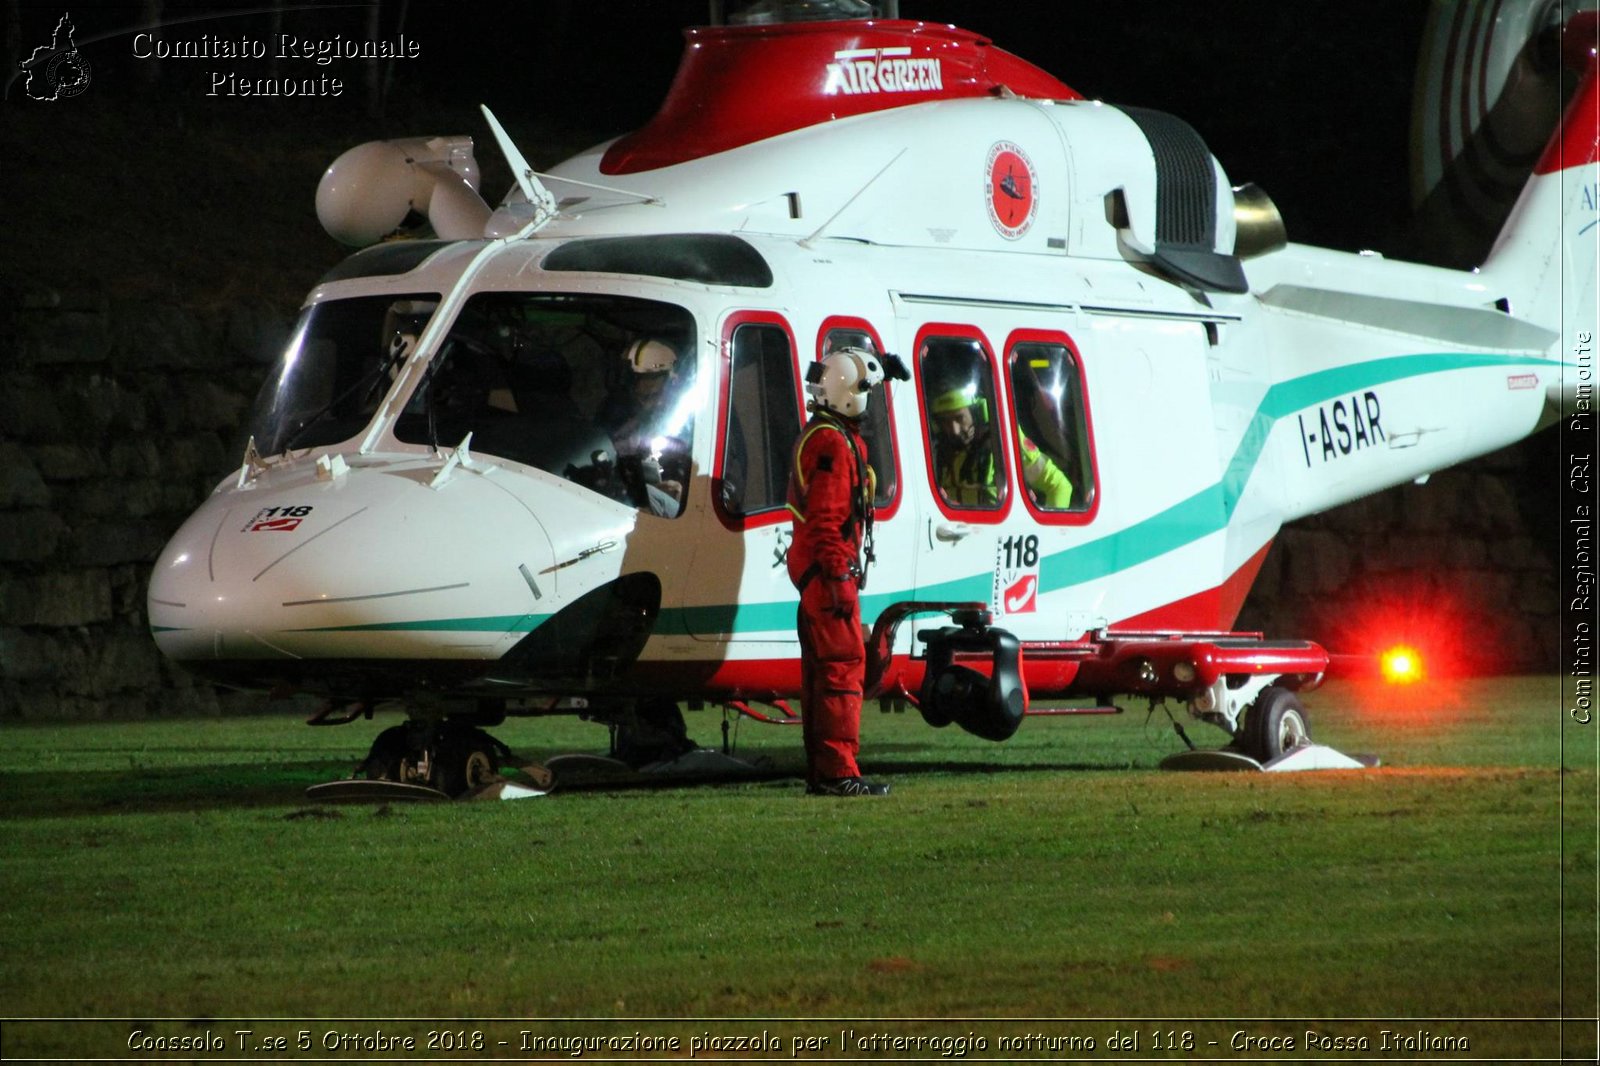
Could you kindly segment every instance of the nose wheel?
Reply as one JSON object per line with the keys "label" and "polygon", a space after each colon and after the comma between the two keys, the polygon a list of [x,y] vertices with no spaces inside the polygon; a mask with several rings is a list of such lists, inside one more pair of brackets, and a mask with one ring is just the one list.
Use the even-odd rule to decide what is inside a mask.
{"label": "nose wheel", "polygon": [[367,756],[357,770],[357,776],[367,779],[430,787],[452,798],[462,796],[498,779],[500,766],[512,760],[512,752],[504,744],[477,727],[448,719],[440,722],[412,721],[386,729],[375,738]]}

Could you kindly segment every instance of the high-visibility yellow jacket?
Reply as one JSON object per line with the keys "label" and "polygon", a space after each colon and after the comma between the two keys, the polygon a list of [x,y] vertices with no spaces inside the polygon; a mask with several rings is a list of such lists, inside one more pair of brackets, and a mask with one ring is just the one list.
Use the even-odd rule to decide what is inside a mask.
{"label": "high-visibility yellow jacket", "polygon": [[[992,435],[982,431],[966,446],[953,446],[942,440],[936,451],[936,481],[947,501],[959,506],[978,507],[995,507],[999,500],[999,481],[996,468],[997,452]],[[1018,429],[1017,438],[1025,482],[1037,505],[1045,509],[1064,510],[1070,507],[1073,494],[1072,482],[1048,456]]]}

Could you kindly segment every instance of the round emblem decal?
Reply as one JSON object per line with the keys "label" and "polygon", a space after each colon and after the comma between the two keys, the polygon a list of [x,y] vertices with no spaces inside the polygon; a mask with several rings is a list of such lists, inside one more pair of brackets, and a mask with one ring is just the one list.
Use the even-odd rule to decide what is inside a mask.
{"label": "round emblem decal", "polygon": [[1033,224],[1037,208],[1035,171],[1028,157],[1018,145],[1002,140],[993,145],[988,153],[986,190],[989,213],[996,230],[1008,240],[1015,240],[1023,236]]}

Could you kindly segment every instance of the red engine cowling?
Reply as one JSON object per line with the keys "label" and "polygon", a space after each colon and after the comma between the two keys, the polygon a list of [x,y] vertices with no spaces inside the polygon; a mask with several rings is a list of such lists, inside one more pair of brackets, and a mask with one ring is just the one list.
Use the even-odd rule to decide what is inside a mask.
{"label": "red engine cowling", "polygon": [[630,174],[685,162],[835,119],[937,100],[979,97],[1004,92],[1037,99],[1079,100],[1082,96],[1046,72],[992,45],[987,38],[948,25],[902,20],[862,20],[689,28],[685,33],[687,44],[677,75],[660,110],[646,126],[617,140],[606,152],[599,167],[605,174]]}

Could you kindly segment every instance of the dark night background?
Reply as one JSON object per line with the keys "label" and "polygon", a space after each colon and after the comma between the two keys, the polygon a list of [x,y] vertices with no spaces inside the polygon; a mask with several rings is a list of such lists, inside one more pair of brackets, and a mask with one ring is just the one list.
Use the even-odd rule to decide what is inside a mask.
{"label": "dark night background", "polygon": [[[91,257],[78,238],[92,228],[95,252],[125,241],[166,249],[157,259],[164,273],[193,264],[194,287],[213,286],[245,261],[191,239],[201,229],[225,246],[229,232],[250,237],[257,253],[291,241],[284,298],[294,300],[340,250],[322,235],[309,205],[319,171],[342,148],[372,137],[471,132],[493,197],[510,182],[482,128],[475,104],[488,102],[538,165],[646,122],[666,91],[682,48],[681,28],[706,20],[703,0],[536,0],[516,5],[385,0],[379,5],[284,6],[281,30],[310,38],[385,39],[400,31],[421,44],[421,58],[392,63],[380,115],[371,113],[363,63],[312,64],[132,58],[133,32],[159,9],[167,39],[271,37],[271,6],[143,2],[65,5],[64,0],[3,0],[10,10],[7,52],[25,57],[48,40],[61,11],[71,9],[81,50],[92,64],[92,83],[84,95],[45,106],[26,99],[16,81],[0,113],[0,191],[9,229],[21,221],[33,246],[21,262],[0,262],[0,278],[73,267],[50,259]],[[1384,247],[1408,216],[1406,176],[1411,87],[1426,7],[1420,0],[1231,0],[1227,3],[1109,0],[991,3],[974,0],[902,0],[902,16],[961,24],[1056,75],[1087,96],[1171,111],[1197,126],[1235,182],[1255,181],[1276,197],[1294,240],[1343,248]],[[342,98],[309,100],[206,97],[209,70],[298,77],[328,72],[348,82]],[[98,266],[72,270],[75,284],[108,283]],[[136,251],[114,255],[125,269],[143,266]],[[190,298],[188,279],[179,279],[177,297]]]}
{"label": "dark night background", "polygon": [[[215,709],[217,698],[158,660],[144,627],[143,586],[158,547],[240,454],[249,400],[307,289],[345,253],[317,225],[312,198],[321,171],[344,149],[375,138],[467,133],[476,139],[487,199],[497,200],[511,182],[475,106],[488,102],[536,166],[646,122],[667,90],[682,47],[681,28],[705,21],[702,0],[535,0],[519,4],[406,2],[328,5],[0,0],[6,70],[47,42],[63,11],[70,11],[92,80],[81,96],[45,103],[28,99],[17,79],[0,105],[0,660],[0,718],[108,714],[107,707]],[[1255,181],[1276,199],[1292,240],[1347,250],[1397,248],[1407,225],[1411,94],[1427,10],[1424,0],[1066,0],[1002,3],[973,0],[901,0],[901,16],[958,24],[1051,72],[1088,97],[1175,112],[1200,131],[1235,183]],[[1554,437],[1548,433],[1509,451],[1288,528],[1277,541],[1240,625],[1357,651],[1376,608],[1475,643],[1474,668],[1555,668]],[[375,70],[382,93],[369,91],[370,64],[134,59],[132,37],[158,11],[166,40],[270,38],[276,7],[285,32],[309,38],[387,39],[403,31],[422,55]],[[211,69],[252,77],[336,75],[348,84],[341,98],[207,97]]]}

